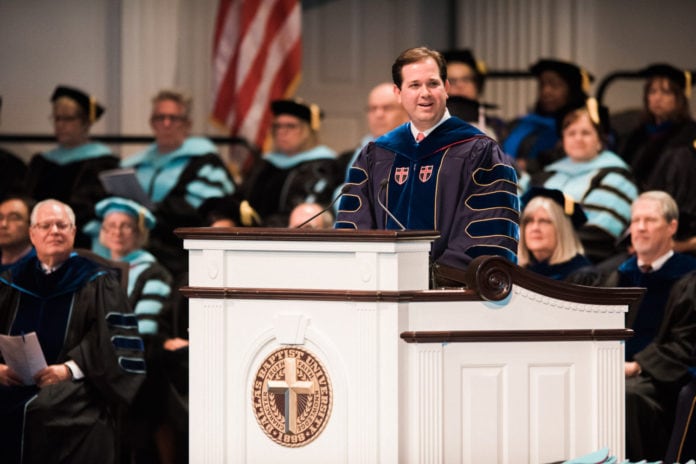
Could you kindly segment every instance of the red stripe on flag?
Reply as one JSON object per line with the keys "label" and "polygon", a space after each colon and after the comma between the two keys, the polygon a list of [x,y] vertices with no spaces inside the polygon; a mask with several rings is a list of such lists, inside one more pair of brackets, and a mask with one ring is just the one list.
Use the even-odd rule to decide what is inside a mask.
{"label": "red stripe on flag", "polygon": [[[213,43],[214,81],[220,84],[214,90],[212,114],[213,120],[226,126],[232,135],[245,137],[258,146],[262,145],[270,126],[270,101],[288,97],[291,86],[299,80],[301,64],[301,25],[299,0],[220,0]],[[291,36],[293,41],[279,45],[278,41]],[[294,11],[296,15],[294,21],[288,22]],[[228,27],[236,23],[239,27]],[[253,118],[247,120],[251,113]]]}

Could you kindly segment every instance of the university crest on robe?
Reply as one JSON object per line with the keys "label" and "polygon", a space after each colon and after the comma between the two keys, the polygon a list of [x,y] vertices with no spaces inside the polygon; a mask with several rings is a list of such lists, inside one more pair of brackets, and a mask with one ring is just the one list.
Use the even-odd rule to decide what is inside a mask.
{"label": "university crest on robe", "polygon": [[409,172],[409,168],[407,167],[399,167],[395,169],[394,175],[394,179],[397,184],[402,185],[405,183],[408,177]]}
{"label": "university crest on robe", "polygon": [[431,177],[433,172],[433,165],[430,165],[426,166],[421,166],[419,173],[419,177],[420,181],[424,183],[428,181]]}

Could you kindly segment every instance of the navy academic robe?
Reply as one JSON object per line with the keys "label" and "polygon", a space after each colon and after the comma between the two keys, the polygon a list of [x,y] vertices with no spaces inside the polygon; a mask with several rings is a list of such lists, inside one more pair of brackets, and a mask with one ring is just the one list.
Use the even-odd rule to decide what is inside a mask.
{"label": "navy academic robe", "polygon": [[73,254],[57,271],[47,275],[40,269],[38,260],[34,258],[19,266],[8,269],[0,277],[0,333],[14,335],[36,331],[48,365],[74,360],[86,376],[82,380],[65,381],[39,388],[35,386],[0,387],[0,463],[112,462],[118,454],[119,446],[116,431],[119,410],[129,403],[144,379],[143,343],[138,334],[136,318],[130,312],[124,291],[113,277],[89,260]]}
{"label": "navy academic robe", "polygon": [[635,330],[635,336],[626,341],[626,361],[635,360],[641,367],[641,374],[626,379],[626,457],[635,461],[642,459],[655,460],[664,458],[672,427],[679,389],[689,380],[690,357],[696,342],[696,271],[696,259],[688,255],[676,253],[658,270],[650,273],[643,273],[638,270],[636,257],[632,257],[619,267],[619,287],[645,287],[647,291],[636,311],[628,312],[626,326]]}
{"label": "navy academic robe", "polygon": [[379,204],[378,197],[406,229],[421,230],[438,230],[441,236],[433,242],[431,254],[432,260],[452,267],[463,268],[473,259],[482,255],[500,255],[515,263],[519,236],[519,205],[516,172],[495,142],[482,134],[479,130],[455,117],[451,117],[441,124],[419,144],[415,142],[408,122],[364,147],[348,175],[347,192],[340,201],[336,227],[360,229],[400,229]]}

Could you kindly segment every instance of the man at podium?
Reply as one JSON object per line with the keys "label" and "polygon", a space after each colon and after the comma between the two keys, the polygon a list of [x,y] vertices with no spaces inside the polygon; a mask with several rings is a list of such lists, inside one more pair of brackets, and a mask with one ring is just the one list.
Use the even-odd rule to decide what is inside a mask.
{"label": "man at podium", "polygon": [[516,192],[517,174],[496,143],[473,126],[451,115],[446,106],[448,88],[446,62],[440,53],[424,47],[405,50],[392,65],[394,92],[411,120],[364,147],[348,174],[347,185],[340,201],[336,228],[438,230],[441,236],[432,244],[431,258],[436,265],[463,268],[474,258],[481,255],[500,255],[515,262],[519,232],[519,201]]}

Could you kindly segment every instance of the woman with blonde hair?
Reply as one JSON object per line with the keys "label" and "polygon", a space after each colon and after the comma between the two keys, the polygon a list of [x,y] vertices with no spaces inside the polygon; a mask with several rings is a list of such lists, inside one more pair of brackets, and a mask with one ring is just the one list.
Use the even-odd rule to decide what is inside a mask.
{"label": "woman with blonde hair", "polygon": [[533,187],[521,198],[525,206],[522,213],[520,224],[521,231],[518,252],[518,264],[522,267],[556,280],[570,280],[573,273],[592,265],[584,255],[584,249],[574,230],[581,227],[587,220],[581,206],[558,190]]}

